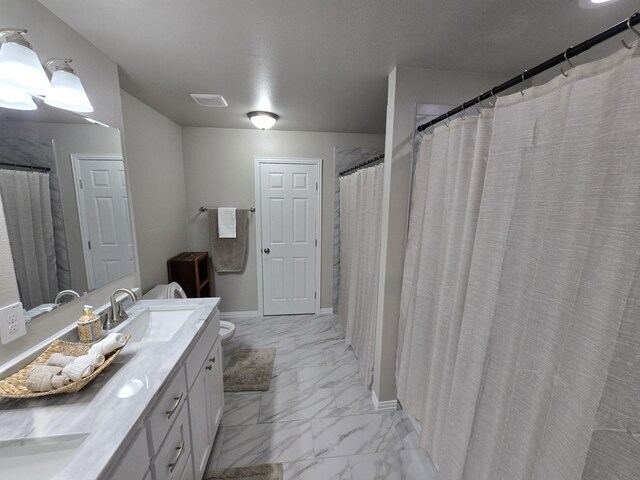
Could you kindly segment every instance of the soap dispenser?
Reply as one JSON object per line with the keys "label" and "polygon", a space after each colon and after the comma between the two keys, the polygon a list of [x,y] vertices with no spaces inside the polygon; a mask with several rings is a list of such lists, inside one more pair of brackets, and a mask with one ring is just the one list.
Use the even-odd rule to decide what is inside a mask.
{"label": "soap dispenser", "polygon": [[93,307],[89,305],[84,305],[83,314],[77,321],[77,325],[80,341],[84,343],[93,343],[101,339],[102,330],[99,319],[99,316],[95,314],[92,310]]}

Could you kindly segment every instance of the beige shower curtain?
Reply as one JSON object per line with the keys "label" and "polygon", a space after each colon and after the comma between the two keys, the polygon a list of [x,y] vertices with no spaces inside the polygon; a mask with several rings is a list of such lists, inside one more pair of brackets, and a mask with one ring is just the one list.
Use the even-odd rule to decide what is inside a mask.
{"label": "beige shower curtain", "polygon": [[[398,358],[399,400],[423,422],[422,445],[429,450],[443,480],[559,480],[636,478],[639,464],[637,437],[640,415],[638,362],[640,357],[640,279],[638,272],[640,253],[640,61],[638,46],[596,63],[580,66],[548,83],[498,100],[496,105],[468,277],[464,270],[465,247],[463,237],[445,237],[447,243],[426,228],[414,253],[421,264],[418,273],[409,269],[403,294],[403,342],[410,332],[425,330],[423,345],[408,344]],[[442,216],[441,235],[446,236],[447,224],[457,217],[454,205],[430,200],[431,177],[425,195],[415,190],[414,201],[422,201],[426,218]],[[461,251],[458,273],[447,277],[447,259],[455,249]],[[431,163],[438,161],[435,143],[443,128],[425,142]],[[416,369],[424,370],[424,386],[401,386],[420,376]],[[417,229],[413,226],[410,243],[416,242]],[[460,300],[452,292],[464,292],[464,300]]]}
{"label": "beige shower curtain", "polygon": [[23,307],[27,310],[44,303],[52,303],[58,291],[57,271],[49,184],[49,174],[43,173],[0,169],[0,188],[19,293]]}
{"label": "beige shower curtain", "polygon": [[366,385],[370,386],[373,379],[374,347],[378,283],[378,262],[379,256],[384,166],[381,164],[363,169],[340,179],[340,190],[341,280],[338,312],[346,331],[345,341],[354,348]]}

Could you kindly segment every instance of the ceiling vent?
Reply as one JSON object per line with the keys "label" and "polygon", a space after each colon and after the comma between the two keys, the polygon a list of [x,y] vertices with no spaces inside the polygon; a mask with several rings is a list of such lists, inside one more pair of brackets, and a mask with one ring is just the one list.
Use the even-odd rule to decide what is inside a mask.
{"label": "ceiling vent", "polygon": [[228,103],[227,102],[222,95],[216,94],[191,94],[191,96],[195,102],[202,106],[209,107],[227,107]]}

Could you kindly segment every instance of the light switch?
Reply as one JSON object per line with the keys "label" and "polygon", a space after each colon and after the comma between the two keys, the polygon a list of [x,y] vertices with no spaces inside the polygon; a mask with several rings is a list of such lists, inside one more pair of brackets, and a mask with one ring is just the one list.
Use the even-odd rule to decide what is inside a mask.
{"label": "light switch", "polygon": [[22,303],[18,302],[17,303],[0,308],[0,343],[6,344],[16,339],[26,335],[26,325]]}

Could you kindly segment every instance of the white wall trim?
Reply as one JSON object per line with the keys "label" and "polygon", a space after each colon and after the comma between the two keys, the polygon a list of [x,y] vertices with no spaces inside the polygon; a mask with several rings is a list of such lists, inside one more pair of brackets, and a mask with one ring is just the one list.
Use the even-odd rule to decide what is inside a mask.
{"label": "white wall trim", "polygon": [[261,314],[257,311],[238,311],[232,312],[234,311],[230,312],[220,312],[221,319],[222,318],[243,317],[257,317]]}
{"label": "white wall trim", "polygon": [[379,401],[374,390],[372,388],[372,401],[376,410],[379,411],[394,411],[398,409],[398,403],[397,399],[388,401]]}
{"label": "white wall trim", "polygon": [[320,310],[320,314],[334,314],[334,312],[333,308],[329,307],[330,308],[321,308]]}
{"label": "white wall trim", "polygon": [[321,314],[320,304],[321,300],[321,280],[322,224],[322,193],[323,189],[322,180],[322,169],[323,163],[322,159],[317,158],[279,157],[254,157],[254,175],[255,205],[256,209],[255,216],[256,260],[257,272],[258,313],[261,317],[264,313],[263,292],[263,280],[261,232],[262,220],[261,209],[260,164],[297,164],[316,165],[317,169],[317,180],[318,184],[317,199],[316,222],[316,234],[318,242],[316,250],[316,289],[318,294],[315,300],[315,314]]}

